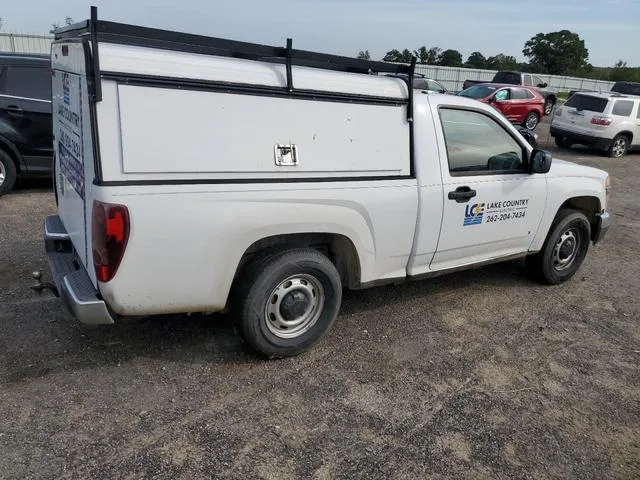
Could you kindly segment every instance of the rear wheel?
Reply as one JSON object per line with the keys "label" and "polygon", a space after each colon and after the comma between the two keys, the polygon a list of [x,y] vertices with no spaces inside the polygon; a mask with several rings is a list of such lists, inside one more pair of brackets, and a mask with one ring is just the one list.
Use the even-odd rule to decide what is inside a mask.
{"label": "rear wheel", "polygon": [[624,135],[619,135],[614,138],[612,143],[607,152],[608,156],[612,158],[619,158],[623,157],[626,153],[628,149],[629,145],[629,138]]}
{"label": "rear wheel", "polygon": [[15,183],[17,177],[17,173],[15,165],[11,157],[4,151],[0,150],[0,196],[1,196],[9,192],[13,187]]}
{"label": "rear wheel", "polygon": [[537,126],[539,121],[539,117],[537,113],[535,112],[529,112],[526,117],[524,122],[524,126],[528,129],[530,130],[534,130]]}
{"label": "rear wheel", "polygon": [[235,288],[232,309],[233,320],[238,332],[253,349],[270,358],[276,358],[296,355],[312,346],[325,334],[337,317],[342,295],[341,277],[333,264],[324,254],[312,249],[296,249],[261,258],[251,263],[241,275]]}
{"label": "rear wheel", "polygon": [[583,213],[569,209],[561,209],[557,215],[541,251],[528,257],[526,261],[530,273],[536,278],[550,284],[559,284],[569,279],[577,272],[586,256],[589,246],[591,231],[589,221]]}

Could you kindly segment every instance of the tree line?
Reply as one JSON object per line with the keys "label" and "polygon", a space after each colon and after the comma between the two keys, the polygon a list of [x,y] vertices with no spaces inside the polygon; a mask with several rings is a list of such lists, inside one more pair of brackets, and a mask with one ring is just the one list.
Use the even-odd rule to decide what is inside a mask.
{"label": "tree line", "polygon": [[[589,53],[584,42],[577,33],[565,30],[555,32],[539,33],[525,42],[522,53],[529,61],[520,63],[514,56],[501,53],[487,57],[478,51],[472,52],[465,61],[462,54],[457,50],[422,46],[415,50],[403,49],[394,49],[387,52],[381,60],[391,62],[410,63],[414,56],[419,64],[497,70],[515,70],[542,74],[563,75],[613,81],[640,81],[640,68],[630,67],[621,59],[611,67],[595,67],[588,62]],[[358,58],[371,59],[369,51],[365,50],[358,53]]]}

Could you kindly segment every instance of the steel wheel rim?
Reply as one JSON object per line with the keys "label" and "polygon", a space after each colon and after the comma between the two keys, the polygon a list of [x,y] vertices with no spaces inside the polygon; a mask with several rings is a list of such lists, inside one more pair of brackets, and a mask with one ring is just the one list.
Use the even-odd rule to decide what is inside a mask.
{"label": "steel wheel rim", "polygon": [[537,118],[534,114],[530,114],[526,119],[525,125],[527,129],[532,130],[537,126]]}
{"label": "steel wheel rim", "polygon": [[621,138],[620,138],[616,140],[615,140],[613,145],[612,150],[614,157],[621,157],[624,153],[626,149],[626,143],[625,139]]}
{"label": "steel wheel rim", "polygon": [[317,322],[323,311],[325,294],[321,283],[316,277],[306,274],[298,274],[287,278],[274,288],[269,296],[265,310],[265,319],[268,330],[274,335],[280,338],[287,339],[299,337],[311,329]]}
{"label": "steel wheel rim", "polygon": [[549,101],[545,103],[545,115],[550,115],[553,109],[553,103]]}
{"label": "steel wheel rim", "polygon": [[579,251],[580,245],[580,236],[574,228],[567,230],[562,234],[554,247],[553,254],[553,260],[554,268],[558,271],[564,270],[570,267],[573,263]]}
{"label": "steel wheel rim", "polygon": [[5,182],[6,176],[6,169],[4,164],[0,161],[0,186]]}

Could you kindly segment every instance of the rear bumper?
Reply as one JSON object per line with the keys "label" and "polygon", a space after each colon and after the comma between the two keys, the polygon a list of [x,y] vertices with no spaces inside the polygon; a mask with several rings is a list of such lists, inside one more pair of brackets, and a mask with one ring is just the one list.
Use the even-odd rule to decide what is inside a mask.
{"label": "rear bumper", "polygon": [[555,138],[566,138],[570,143],[575,144],[587,145],[596,149],[605,150],[609,149],[613,139],[611,139],[593,136],[569,131],[552,125],[550,131],[551,136]]}
{"label": "rear bumper", "polygon": [[44,240],[50,268],[54,283],[63,302],[69,312],[79,321],[86,324],[113,324],[114,320],[105,303],[100,297],[85,269],[77,263],[69,236],[58,216],[50,216],[45,219],[44,232]]}
{"label": "rear bumper", "polygon": [[611,221],[609,212],[605,211],[597,217],[597,221],[595,230],[593,236],[593,243],[595,244],[601,241],[606,235],[610,227]]}

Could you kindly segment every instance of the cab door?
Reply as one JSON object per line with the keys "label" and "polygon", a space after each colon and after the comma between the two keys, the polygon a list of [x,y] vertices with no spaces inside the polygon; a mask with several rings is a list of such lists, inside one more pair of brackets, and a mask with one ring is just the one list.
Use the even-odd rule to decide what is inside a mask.
{"label": "cab door", "polygon": [[523,254],[527,252],[535,235],[545,207],[547,192],[546,174],[528,174],[528,147],[520,141],[506,121],[487,110],[441,104],[433,107],[433,116],[440,125],[436,129],[437,139],[441,154],[440,161],[443,185],[443,215],[438,245],[430,265],[430,270],[443,270],[500,258]]}
{"label": "cab door", "polygon": [[51,103],[51,75],[46,63],[43,67],[36,67],[17,65],[10,65],[6,66],[0,79],[0,118],[17,133],[18,137],[12,139],[17,145],[26,162],[27,168],[32,173],[42,172],[47,173],[51,171],[53,150]]}

